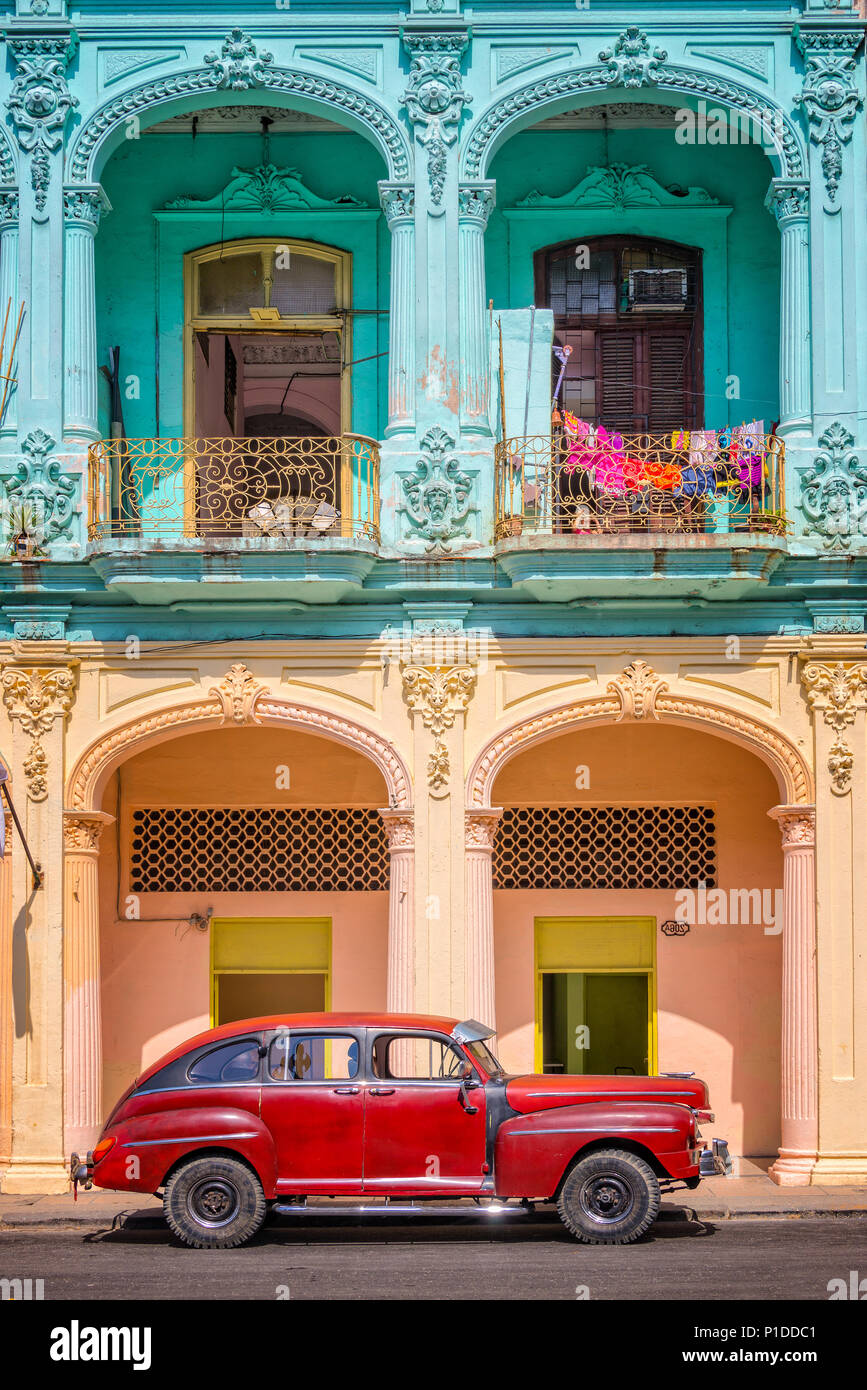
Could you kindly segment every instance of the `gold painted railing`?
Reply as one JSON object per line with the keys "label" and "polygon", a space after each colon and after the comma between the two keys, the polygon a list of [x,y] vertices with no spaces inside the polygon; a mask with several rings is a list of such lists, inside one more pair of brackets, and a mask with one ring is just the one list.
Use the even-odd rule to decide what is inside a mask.
{"label": "gold painted railing", "polygon": [[116,439],[99,441],[89,448],[89,538],[95,540],[112,537],[154,539],[227,537],[280,540],[305,538],[354,537],[379,541],[379,447],[375,440],[357,434],[339,437],[185,438]]}
{"label": "gold painted railing", "polygon": [[496,540],[531,533],[584,536],[624,533],[715,533],[758,532],[785,535],[784,444],[778,437],[751,433],[749,425],[726,431],[677,431],[661,435],[631,435],[590,428],[574,421],[572,430],[556,429],[552,435],[509,439],[497,445],[495,531]]}

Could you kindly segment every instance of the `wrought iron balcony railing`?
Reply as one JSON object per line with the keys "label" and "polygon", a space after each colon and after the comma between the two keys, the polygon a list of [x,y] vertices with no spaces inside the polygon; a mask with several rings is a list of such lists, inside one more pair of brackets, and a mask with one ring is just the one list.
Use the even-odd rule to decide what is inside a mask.
{"label": "wrought iron balcony railing", "polygon": [[374,440],[356,434],[339,437],[185,438],[116,439],[99,441],[89,448],[89,539],[130,537],[147,540],[238,538],[275,541],[337,537],[379,540],[379,446]]}
{"label": "wrought iron balcony railing", "polygon": [[585,537],[623,533],[721,533],[762,532],[781,535],[786,533],[784,486],[784,442],[775,436],[752,433],[749,425],[725,431],[677,431],[663,435],[630,435],[592,428],[571,417],[571,427],[556,428],[550,436],[508,439],[497,445],[495,531],[496,540],[527,534]]}

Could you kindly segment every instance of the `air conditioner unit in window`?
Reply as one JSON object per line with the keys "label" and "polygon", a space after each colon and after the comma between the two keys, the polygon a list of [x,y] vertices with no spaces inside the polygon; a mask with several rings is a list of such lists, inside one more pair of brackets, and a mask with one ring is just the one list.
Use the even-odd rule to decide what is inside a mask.
{"label": "air conditioner unit in window", "polygon": [[629,310],[637,312],[670,311],[681,311],[686,308],[688,300],[688,271],[684,268],[656,268],[629,271],[628,294]]}

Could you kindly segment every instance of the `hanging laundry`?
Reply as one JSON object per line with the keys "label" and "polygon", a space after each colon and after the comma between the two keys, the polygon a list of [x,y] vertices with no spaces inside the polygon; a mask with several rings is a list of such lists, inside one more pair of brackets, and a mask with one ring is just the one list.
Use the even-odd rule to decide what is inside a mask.
{"label": "hanging laundry", "polygon": [[766,473],[764,446],[764,421],[754,421],[734,428],[731,433],[731,443],[729,451],[729,461],[734,466],[733,483],[743,489],[747,489],[760,486]]}

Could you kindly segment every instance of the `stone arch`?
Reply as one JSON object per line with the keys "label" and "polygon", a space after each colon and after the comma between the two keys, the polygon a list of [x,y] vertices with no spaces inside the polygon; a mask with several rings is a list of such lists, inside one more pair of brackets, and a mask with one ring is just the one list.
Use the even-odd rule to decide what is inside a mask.
{"label": "stone arch", "polygon": [[76,760],[67,782],[66,805],[69,810],[83,813],[99,811],[107,782],[118,766],[143,749],[183,735],[221,727],[270,726],[317,734],[343,744],[369,758],[377,766],[385,781],[391,809],[409,811],[412,805],[412,784],[407,765],[390,742],[374,731],[339,714],[303,705],[274,693],[263,686],[248,688],[243,676],[233,687],[231,674],[209,693],[214,697],[145,714],[97,737]]}
{"label": "stone arch", "polygon": [[[492,102],[467,129],[462,154],[462,178],[475,181],[487,178],[492,158],[505,142],[526,125],[575,104],[594,103],[602,93],[610,93],[620,100],[633,98],[634,94],[613,82],[608,64],[574,68],[528,83]],[[774,154],[769,154],[776,176],[797,180],[806,178],[807,162],[803,137],[796,123],[768,93],[757,93],[740,83],[705,72],[671,64],[651,63],[652,71],[645,80],[638,102],[660,92],[710,100],[757,119],[761,113],[770,114]]]}
{"label": "stone arch", "polygon": [[665,683],[656,678],[656,689],[648,706],[626,690],[623,676],[609,684],[610,694],[565,705],[513,725],[491,739],[474,759],[467,781],[467,811],[489,808],[494,780],[508,761],[531,746],[578,727],[644,719],[663,723],[688,726],[738,744],[762,759],[776,776],[782,805],[811,807],[814,800],[813,776],[808,763],[792,742],[769,725],[746,714],[693,696],[685,697],[669,692]]}
{"label": "stone arch", "polygon": [[227,91],[219,87],[214,69],[206,66],[183,70],[157,80],[141,83],[107,100],[86,118],[69,147],[66,178],[69,183],[92,184],[99,181],[104,164],[123,137],[122,129],[130,119],[148,113],[157,121],[186,108],[194,97],[196,110],[230,101],[233,105],[258,104],[262,98],[295,100],[301,109],[309,109],[334,118],[337,112],[345,124],[371,141],[385,160],[389,180],[406,180],[411,176],[412,159],[409,141],[395,117],[373,97],[344,83],[299,70],[281,67],[264,69],[261,80],[245,91]]}

